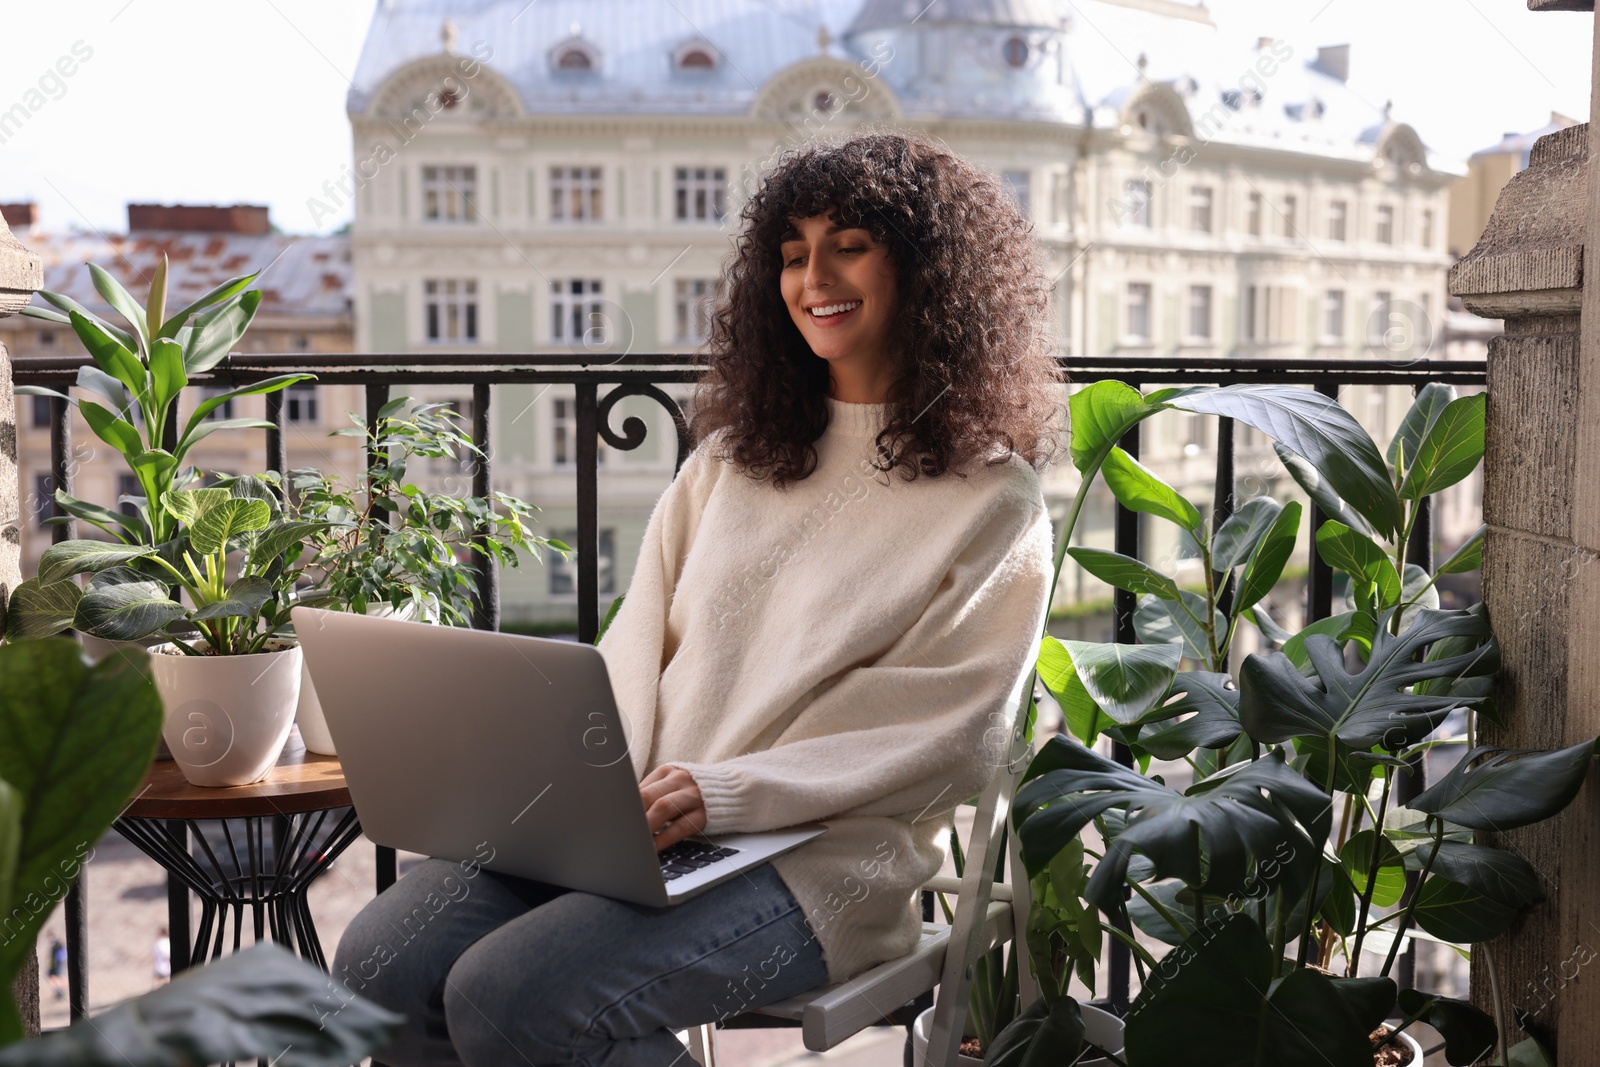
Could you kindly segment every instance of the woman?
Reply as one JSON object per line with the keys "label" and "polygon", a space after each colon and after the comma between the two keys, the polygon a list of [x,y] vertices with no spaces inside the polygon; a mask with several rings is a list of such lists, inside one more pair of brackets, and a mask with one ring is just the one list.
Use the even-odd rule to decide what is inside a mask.
{"label": "woman", "polygon": [[[829,831],[803,847],[673,908],[648,908],[484,872],[430,918],[420,907],[459,867],[428,860],[361,912],[342,940],[333,973],[357,992],[409,1016],[406,1030],[375,1058],[390,1064],[674,1064],[685,1051],[670,1031],[726,1017],[851,975],[910,949],[919,933],[915,891],[940,865],[952,809],[987,784],[1007,725],[1007,694],[1029,662],[1044,616],[1052,540],[1036,469],[1051,457],[1060,397],[1045,324],[1046,292],[1026,223],[996,181],[928,140],[882,133],[786,154],[748,202],[709,343],[709,369],[696,396],[695,449],[652,513],[626,599],[600,644],[630,736],[630,752],[658,849],[695,834],[763,830],[821,820]],[[428,928],[359,976],[349,971],[416,914]]]}

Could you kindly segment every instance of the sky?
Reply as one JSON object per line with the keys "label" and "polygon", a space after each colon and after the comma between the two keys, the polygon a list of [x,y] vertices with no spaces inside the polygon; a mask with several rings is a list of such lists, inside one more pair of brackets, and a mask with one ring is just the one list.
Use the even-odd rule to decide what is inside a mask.
{"label": "sky", "polygon": [[[0,53],[0,113],[25,100],[38,110],[0,146],[0,201],[37,200],[46,229],[123,230],[126,202],[266,203],[281,230],[304,233],[336,230],[348,216],[313,216],[309,202],[352,156],[345,98],[373,5],[369,0],[58,0],[52,3],[8,4]],[[1414,125],[1430,148],[1459,159],[1498,141],[1505,132],[1538,129],[1554,110],[1583,121],[1589,116],[1592,14],[1528,12],[1525,0],[1207,0],[1223,34],[1242,43],[1266,35],[1290,42],[1298,55],[1314,55],[1318,45],[1351,44],[1351,88],[1378,107],[1392,99],[1394,117]]]}

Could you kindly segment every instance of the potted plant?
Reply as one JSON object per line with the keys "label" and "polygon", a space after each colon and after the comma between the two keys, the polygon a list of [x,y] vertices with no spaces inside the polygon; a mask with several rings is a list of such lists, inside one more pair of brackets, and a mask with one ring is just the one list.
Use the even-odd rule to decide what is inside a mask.
{"label": "potted plant", "polygon": [[[156,636],[167,642],[157,648],[150,671],[169,711],[164,738],[188,781],[201,786],[239,785],[261,780],[274,764],[292,727],[301,673],[300,649],[286,636],[304,539],[326,524],[284,517],[275,493],[264,480],[247,476],[214,487],[166,491],[157,508],[178,521],[165,545],[120,545],[103,541],[66,541],[53,546],[41,556],[35,596],[13,601],[8,625],[18,634],[57,632],[68,627],[111,641],[137,641]],[[188,604],[172,598],[175,591],[186,595]],[[77,585],[79,575],[88,575],[86,587]]]}
{"label": "potted plant", "polygon": [[[1123,647],[1045,640],[1039,674],[1063,708],[1072,737],[1053,737],[1033,760],[1016,799],[1013,822],[1030,875],[1046,875],[1056,900],[1074,896],[1112,922],[1174,947],[1159,958],[1126,934],[1143,987],[1127,1019],[1125,1062],[1131,1067],[1217,1063],[1354,1066],[1421,1061],[1405,1027],[1424,1020],[1445,1036],[1448,1063],[1536,1062],[1527,1041],[1512,1055],[1503,1005],[1491,1017],[1465,1002],[1397,986],[1391,975],[1405,937],[1416,932],[1462,947],[1488,942],[1540,897],[1535,873],[1519,856],[1476,839],[1480,831],[1510,829],[1551,817],[1568,805],[1586,776],[1594,742],[1554,752],[1508,752],[1476,746],[1476,717],[1500,715],[1489,691],[1499,652],[1482,607],[1440,611],[1434,586],[1440,574],[1476,568],[1482,532],[1430,574],[1403,559],[1423,499],[1469,475],[1483,456],[1484,397],[1459,398],[1444,385],[1422,390],[1385,456],[1343,409],[1309,391],[1258,387],[1164,391],[1148,396],[1105,382],[1073,396],[1073,455],[1087,483],[1100,472],[1123,505],[1179,524],[1199,547],[1205,588],[1185,591],[1169,575],[1117,553],[1073,549],[1080,566],[1141,597],[1136,622],[1143,644]],[[1292,550],[1300,519],[1298,506],[1252,501],[1214,529],[1189,503],[1113,445],[1129,426],[1168,407],[1234,417],[1277,437],[1288,471],[1331,518],[1315,534],[1319,552],[1350,581],[1349,610],[1290,635],[1260,607]],[[1467,749],[1454,768],[1407,804],[1397,803],[1395,785],[1428,750],[1453,744]],[[1241,623],[1256,626],[1273,651],[1251,654],[1231,677],[1227,650]],[[1153,758],[1189,761],[1194,781],[1180,790],[1147,769]],[[1141,771],[1109,760],[1090,747],[1102,733],[1127,746]]]}
{"label": "potted plant", "polygon": [[323,971],[267,943],[189,972],[157,990],[58,1031],[27,1042],[11,991],[45,921],[78,875],[87,846],[100,838],[140,785],[163,724],[163,707],[149,680],[147,655],[135,649],[90,665],[74,641],[27,640],[0,648],[0,912],[7,916],[7,937],[0,944],[0,1067],[72,1064],[123,1067],[130,1063],[214,1063],[268,1056],[288,1067],[328,1067],[357,1062],[383,1044],[397,1029],[401,1018],[335,986]]}
{"label": "potted plant", "polygon": [[[487,497],[430,491],[407,478],[421,459],[476,462],[484,453],[458,425],[458,415],[443,403],[417,404],[405,396],[392,399],[375,414],[372,424],[351,412],[353,426],[334,433],[362,437],[375,460],[358,487],[313,469],[291,471],[290,482],[297,518],[317,525],[310,539],[306,572],[324,605],[339,610],[376,613],[453,626],[469,626],[476,601],[477,567],[519,565],[521,550],[539,558],[540,548],[571,551],[563,542],[530,535],[526,525],[536,507],[499,491]],[[307,750],[330,755],[337,753],[308,674],[302,680],[297,718]]]}

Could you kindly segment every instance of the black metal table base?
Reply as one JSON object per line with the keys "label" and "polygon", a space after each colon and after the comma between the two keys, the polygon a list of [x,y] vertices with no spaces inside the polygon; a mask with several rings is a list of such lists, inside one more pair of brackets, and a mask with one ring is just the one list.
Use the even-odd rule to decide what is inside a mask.
{"label": "black metal table base", "polygon": [[[122,817],[114,827],[199,899],[202,909],[191,946],[174,947],[174,970],[240,949],[247,910],[250,914],[256,942],[269,937],[325,970],[327,965],[308,907],[308,887],[360,835],[361,829],[352,806],[298,814],[223,819],[173,820]],[[183,930],[174,923],[172,936],[181,938]]]}

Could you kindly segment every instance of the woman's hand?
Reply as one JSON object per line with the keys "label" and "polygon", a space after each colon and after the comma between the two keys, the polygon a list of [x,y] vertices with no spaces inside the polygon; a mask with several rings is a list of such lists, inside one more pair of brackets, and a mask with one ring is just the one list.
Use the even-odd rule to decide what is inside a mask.
{"label": "woman's hand", "polygon": [[703,832],[707,824],[707,813],[697,784],[689,772],[673,766],[661,766],[647,774],[640,784],[641,796],[657,852],[693,835]]}

